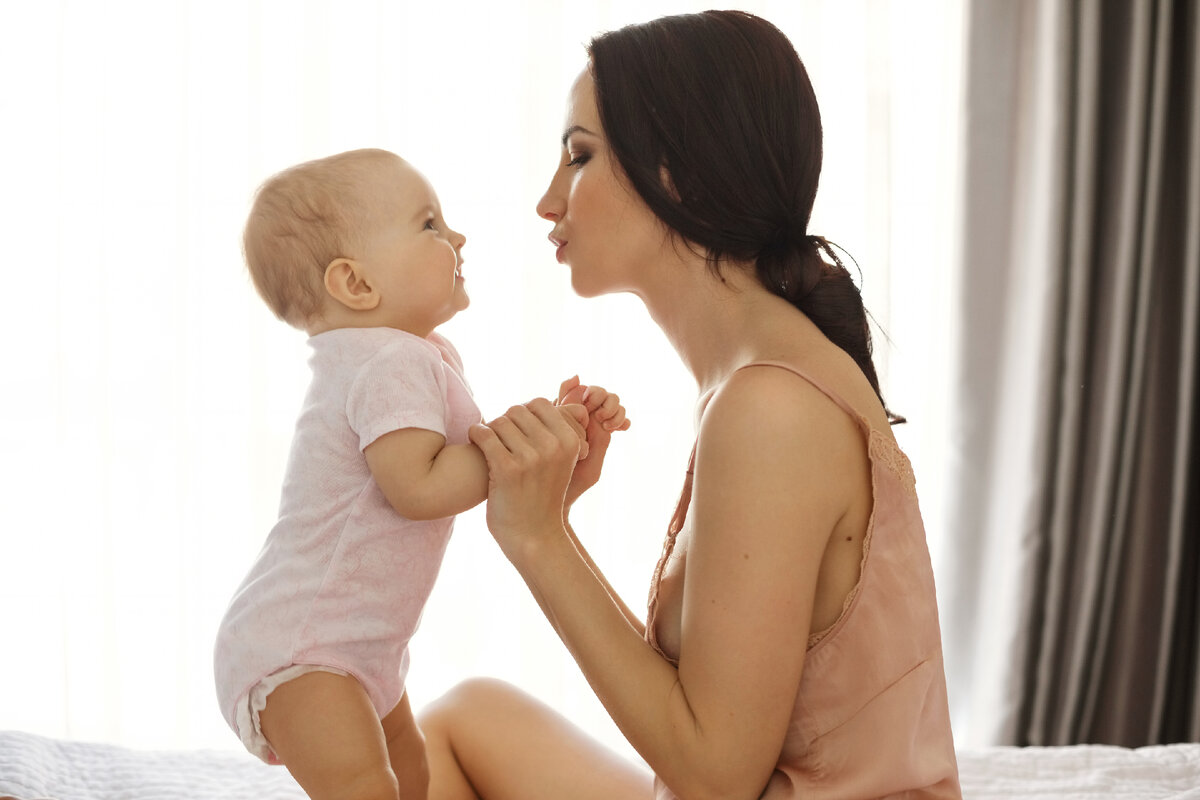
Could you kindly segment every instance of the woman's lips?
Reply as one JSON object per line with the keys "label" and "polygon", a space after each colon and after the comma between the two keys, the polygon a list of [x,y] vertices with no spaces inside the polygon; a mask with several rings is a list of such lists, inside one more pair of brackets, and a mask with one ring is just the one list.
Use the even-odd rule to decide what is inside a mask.
{"label": "woman's lips", "polygon": [[567,244],[567,241],[556,238],[552,233],[549,237],[550,242],[556,246],[556,259],[559,263],[563,263],[563,253]]}

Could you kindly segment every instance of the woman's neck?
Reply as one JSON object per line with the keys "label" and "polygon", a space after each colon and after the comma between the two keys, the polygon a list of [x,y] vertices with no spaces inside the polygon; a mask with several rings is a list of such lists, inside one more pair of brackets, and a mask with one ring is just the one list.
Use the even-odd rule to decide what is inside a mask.
{"label": "woman's neck", "polygon": [[781,310],[787,318],[802,317],[789,303],[764,289],[748,268],[732,265],[723,266],[719,278],[705,264],[690,265],[689,280],[681,280],[678,272],[658,287],[651,285],[639,294],[652,318],[662,330],[695,380],[702,398],[726,380],[731,373],[748,361],[762,357],[762,351],[770,340],[770,331],[779,327]]}

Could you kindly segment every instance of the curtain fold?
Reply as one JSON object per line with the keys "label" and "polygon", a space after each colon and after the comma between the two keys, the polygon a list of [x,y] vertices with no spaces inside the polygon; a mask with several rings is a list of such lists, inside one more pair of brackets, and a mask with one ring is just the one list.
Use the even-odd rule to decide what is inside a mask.
{"label": "curtain fold", "polygon": [[[1078,0],[1051,3],[978,1],[972,7],[971,39],[989,37],[987,20],[1002,16],[1028,38],[1024,46],[971,49],[968,82],[981,90],[988,74],[1016,74],[1013,93],[998,103],[1010,113],[999,134],[968,127],[966,191],[995,198],[968,206],[966,230],[990,227],[1005,245],[987,266],[1017,277],[1002,296],[1009,321],[1025,320],[1045,337],[1041,345],[1021,350],[1021,339],[1000,323],[975,325],[961,349],[965,364],[999,364],[981,384],[1033,413],[1009,439],[1011,416],[964,413],[966,441],[980,446],[980,457],[995,468],[981,477],[964,474],[964,495],[953,520],[964,536],[1009,537],[1020,544],[994,545],[1016,566],[1017,626],[1008,632],[1004,712],[991,728],[993,740],[1044,745],[1096,742],[1129,746],[1200,739],[1200,662],[1196,582],[1200,571],[1196,385],[1200,283],[1200,80],[1196,79],[1200,25],[1195,2],[1163,0],[1140,3]],[[1004,146],[1011,148],[1015,180],[995,180],[974,164]],[[997,526],[992,510],[1015,495],[1024,513]],[[967,305],[986,302],[983,278],[964,281]],[[1014,375],[1025,377],[1021,398],[1005,382]],[[990,677],[966,668],[965,685]],[[1025,475],[1004,474],[999,466],[1026,466]],[[1006,644],[1002,632],[973,644]],[[967,239],[967,267],[980,241]],[[987,547],[969,545],[978,566]],[[1020,281],[1032,273],[1045,273],[1043,281]],[[989,102],[968,95],[969,108]],[[983,493],[991,503],[969,504]]]}

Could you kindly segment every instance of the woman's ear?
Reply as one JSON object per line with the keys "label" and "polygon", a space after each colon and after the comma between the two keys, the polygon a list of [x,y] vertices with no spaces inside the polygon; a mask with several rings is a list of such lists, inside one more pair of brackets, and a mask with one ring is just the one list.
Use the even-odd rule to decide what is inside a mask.
{"label": "woman's ear", "polygon": [[674,181],[667,167],[665,162],[660,165],[659,174],[661,184],[675,202],[679,202],[681,198],[675,186]]}
{"label": "woman's ear", "polygon": [[338,302],[353,311],[370,311],[377,307],[381,298],[369,281],[361,264],[351,259],[337,258],[328,265],[324,273],[324,285],[329,295]]}

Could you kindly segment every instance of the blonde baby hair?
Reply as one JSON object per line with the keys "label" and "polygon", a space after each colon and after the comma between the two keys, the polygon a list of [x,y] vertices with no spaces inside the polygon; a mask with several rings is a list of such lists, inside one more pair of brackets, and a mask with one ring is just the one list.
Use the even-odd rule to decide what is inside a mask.
{"label": "blonde baby hair", "polygon": [[302,330],[321,316],[325,298],[324,275],[327,266],[338,257],[353,257],[370,220],[371,202],[371,178],[385,160],[399,157],[382,149],[358,149],[295,165],[268,178],[257,190],[243,233],[243,253],[255,289],[278,318]]}

